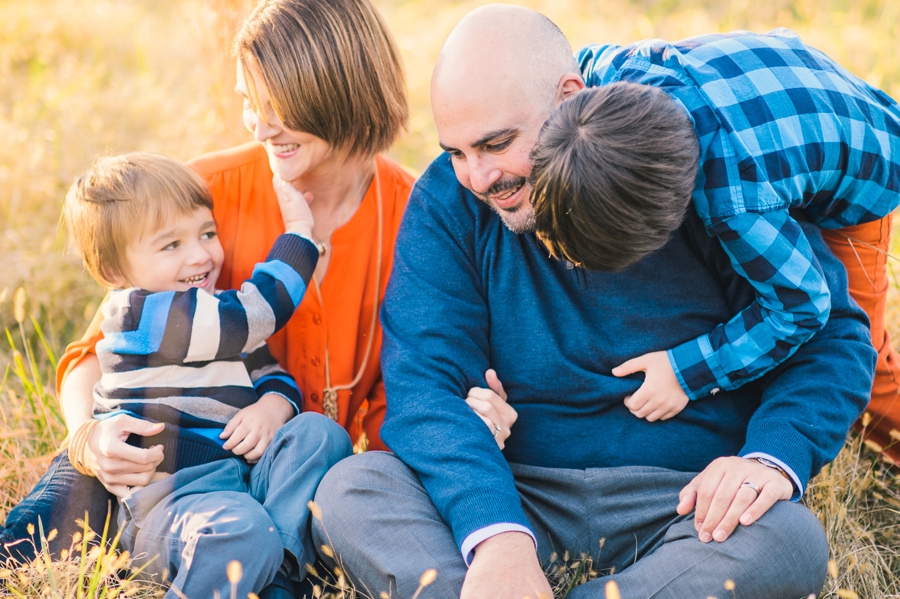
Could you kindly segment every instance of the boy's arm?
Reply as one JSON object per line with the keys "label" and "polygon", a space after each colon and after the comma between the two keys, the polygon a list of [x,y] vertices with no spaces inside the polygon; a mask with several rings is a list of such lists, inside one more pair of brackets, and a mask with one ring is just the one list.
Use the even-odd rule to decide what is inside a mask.
{"label": "boy's arm", "polygon": [[294,416],[302,411],[302,395],[294,379],[288,372],[284,370],[270,352],[268,346],[265,344],[245,356],[244,362],[258,397],[262,398],[266,394],[273,393],[282,397],[294,408]]}
{"label": "boy's arm", "polygon": [[[316,266],[319,251],[310,240],[295,234],[285,234],[278,237],[266,261],[257,265],[250,280],[244,282],[239,290],[221,291],[214,296],[197,289],[181,292],[172,291],[152,293],[137,289],[126,295],[114,294],[107,309],[107,320],[103,325],[106,338],[98,344],[98,349],[122,355],[146,355],[161,363],[184,364],[233,358],[256,349],[287,323],[302,299]],[[124,326],[130,320],[136,321]]]}
{"label": "boy's arm", "polygon": [[731,217],[711,227],[709,232],[718,237],[738,274],[750,282],[756,293],[756,300],[726,323],[718,325],[712,332],[669,350],[668,357],[681,386],[692,400],[725,389],[734,389],[761,376],[783,362],[826,324],[830,309],[830,295],[823,272],[799,223],[790,216],[787,210],[778,210],[762,214],[746,213]]}

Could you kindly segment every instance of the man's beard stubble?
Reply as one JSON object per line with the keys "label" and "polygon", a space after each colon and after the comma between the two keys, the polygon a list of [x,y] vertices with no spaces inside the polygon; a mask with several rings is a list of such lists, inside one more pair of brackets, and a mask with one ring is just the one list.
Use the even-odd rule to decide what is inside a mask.
{"label": "man's beard stubble", "polygon": [[487,204],[500,218],[506,227],[515,234],[523,234],[534,230],[535,220],[531,204],[529,199],[522,202],[512,209],[502,209],[495,205],[489,200],[489,196],[496,195],[508,190],[525,185],[526,177],[499,179],[483,194],[473,192],[475,196]]}

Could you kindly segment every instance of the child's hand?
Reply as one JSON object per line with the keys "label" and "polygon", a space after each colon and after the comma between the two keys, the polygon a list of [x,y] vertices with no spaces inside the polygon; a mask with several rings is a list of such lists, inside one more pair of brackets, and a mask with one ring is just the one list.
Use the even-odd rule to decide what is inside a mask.
{"label": "child's hand", "polygon": [[635,416],[646,419],[651,422],[658,420],[666,420],[673,417],[682,411],[688,403],[689,399],[679,384],[665,351],[658,351],[645,354],[627,361],[611,371],[615,376],[620,377],[641,371],[645,372],[645,380],[638,390],[624,401],[625,405]]}
{"label": "child's hand", "polygon": [[496,373],[492,368],[485,372],[485,378],[490,388],[471,388],[465,401],[487,425],[501,450],[505,447],[505,440],[511,435],[511,427],[517,419],[517,412],[507,402],[507,396],[500,382]]}
{"label": "child's hand", "polygon": [[286,232],[296,233],[306,237],[311,237],[314,224],[314,220],[309,205],[313,200],[312,193],[302,193],[290,183],[286,182],[275,175],[273,179],[273,184],[278,200]]}
{"label": "child's hand", "polygon": [[257,402],[239,411],[227,424],[220,436],[221,439],[227,439],[223,448],[245,458],[247,462],[253,464],[259,461],[278,429],[294,416],[294,408],[283,396],[273,393],[268,393],[259,398]]}

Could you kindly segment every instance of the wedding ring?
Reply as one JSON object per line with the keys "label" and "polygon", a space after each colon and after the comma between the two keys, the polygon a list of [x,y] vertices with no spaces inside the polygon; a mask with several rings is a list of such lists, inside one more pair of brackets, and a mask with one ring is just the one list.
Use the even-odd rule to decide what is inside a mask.
{"label": "wedding ring", "polygon": [[496,423],[492,423],[494,428],[492,435],[495,439],[500,432],[502,430],[500,426],[499,427]]}
{"label": "wedding ring", "polygon": [[750,481],[744,481],[741,486],[742,487],[748,487],[756,492],[757,496],[760,494],[760,487],[754,483]]}

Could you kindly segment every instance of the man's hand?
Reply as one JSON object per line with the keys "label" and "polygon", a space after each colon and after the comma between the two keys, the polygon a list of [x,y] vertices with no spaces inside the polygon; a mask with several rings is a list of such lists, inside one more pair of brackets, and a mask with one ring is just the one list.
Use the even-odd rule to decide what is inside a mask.
{"label": "man's hand", "polygon": [[[791,499],[794,485],[777,470],[741,457],[723,457],[715,460],[693,479],[679,494],[678,514],[685,515],[695,509],[695,527],[702,542],[716,541],[722,542],[730,536],[739,523],[748,526],[757,520],[778,501]],[[747,481],[760,489],[758,493],[752,486],[744,485]]]}
{"label": "man's hand", "polygon": [[314,224],[314,220],[309,205],[313,199],[311,192],[303,193],[298,190],[290,183],[284,181],[276,174],[273,178],[273,185],[275,190],[285,227],[285,231],[299,234],[306,237],[311,237]]}
{"label": "man's hand", "polygon": [[666,420],[673,417],[682,411],[688,403],[689,399],[679,384],[665,351],[658,351],[645,354],[627,361],[612,370],[613,374],[618,377],[626,376],[641,371],[645,372],[645,380],[639,389],[632,395],[625,398],[624,404],[635,416],[646,419],[651,422],[658,420]]}
{"label": "man's hand", "polygon": [[278,429],[295,415],[294,407],[282,396],[274,393],[267,393],[258,399],[257,402],[239,411],[227,424],[219,438],[228,440],[224,443],[223,448],[244,457],[248,463],[254,464],[259,461]]}
{"label": "man's hand", "polygon": [[533,599],[552,599],[552,591],[538,560],[533,540],[526,534],[519,532],[507,532],[489,538],[475,547],[475,554],[465,578],[460,599],[522,599],[526,597]]}
{"label": "man's hand", "polygon": [[145,449],[126,444],[127,437],[132,433],[144,436],[149,436],[161,433],[164,427],[163,423],[153,423],[123,414],[100,420],[94,428],[85,448],[84,462],[96,473],[98,479],[109,492],[121,498],[130,492],[129,487],[142,487],[148,485],[164,457],[163,445],[156,445]]}
{"label": "man's hand", "polygon": [[505,440],[511,435],[511,428],[517,418],[517,412],[507,402],[507,395],[494,369],[488,369],[484,375],[489,389],[475,387],[470,390],[465,401],[469,406],[484,422],[488,427],[501,450],[505,447]]}

